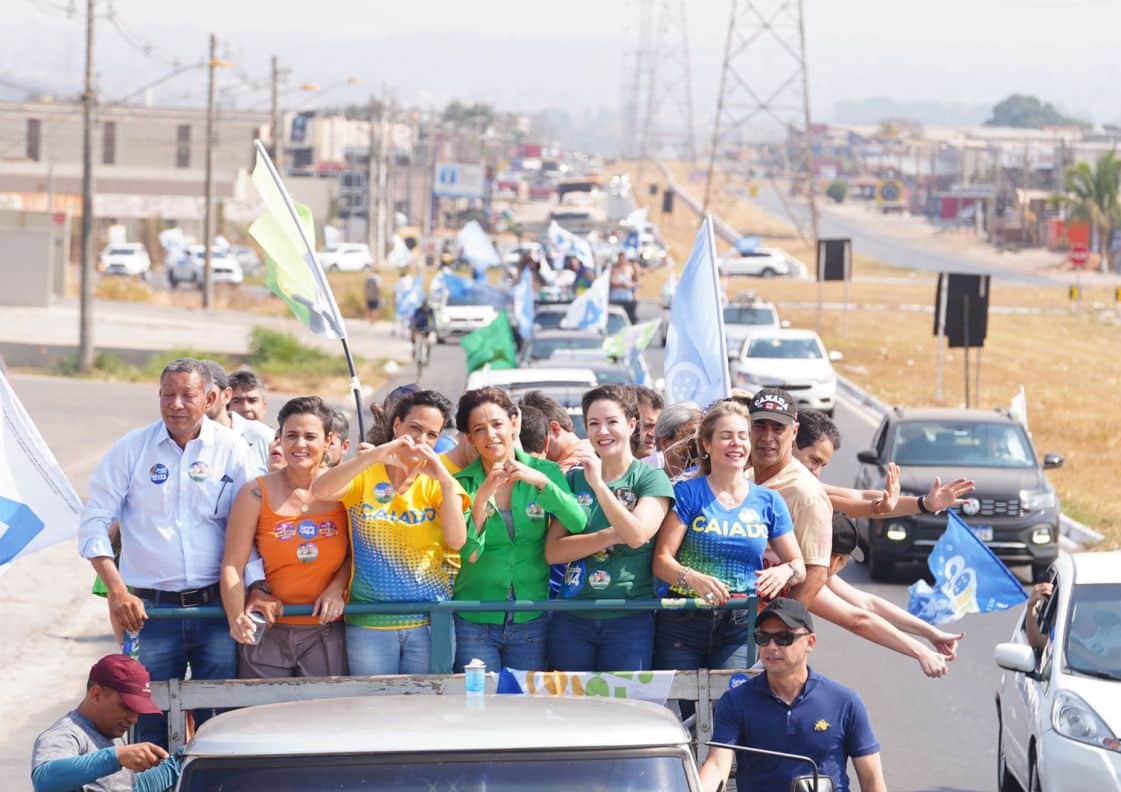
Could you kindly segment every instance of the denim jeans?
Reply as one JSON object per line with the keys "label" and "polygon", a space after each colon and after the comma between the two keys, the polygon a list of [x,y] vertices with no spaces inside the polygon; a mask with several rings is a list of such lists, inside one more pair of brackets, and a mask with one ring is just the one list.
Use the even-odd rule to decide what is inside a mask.
{"label": "denim jeans", "polygon": [[683,670],[745,668],[749,667],[747,647],[752,622],[751,615],[746,611],[686,611],[662,611],[658,613],[655,636],[654,665],[655,669],[679,669]]}
{"label": "denim jeans", "polygon": [[[191,678],[196,680],[237,679],[237,656],[236,645],[228,631],[228,625],[225,619],[186,618],[182,619],[148,619],[140,632],[140,661],[147,669],[153,682],[185,678],[189,666]],[[168,730],[167,715],[140,715],[134,730],[134,742],[153,742],[166,748],[168,744]],[[193,711],[196,728],[219,711],[211,709]],[[156,607],[151,600],[142,600],[147,611]]]}
{"label": "denim jeans", "polygon": [[522,670],[545,670],[546,660],[547,620],[544,615],[524,623],[516,623],[509,620],[501,624],[476,624],[456,615],[454,619],[456,644],[454,668],[457,673],[461,673],[467,663],[476,658],[485,662],[488,671],[498,671],[504,667]]}
{"label": "denim jeans", "polygon": [[374,629],[347,624],[346,629],[346,645],[350,675],[360,676],[399,674],[430,674],[430,643],[431,629],[429,625],[398,629]]}
{"label": "denim jeans", "polygon": [[587,618],[575,613],[554,612],[548,630],[549,664],[551,669],[563,671],[635,671],[651,669],[654,647],[655,621],[653,613],[633,613],[613,618]]}

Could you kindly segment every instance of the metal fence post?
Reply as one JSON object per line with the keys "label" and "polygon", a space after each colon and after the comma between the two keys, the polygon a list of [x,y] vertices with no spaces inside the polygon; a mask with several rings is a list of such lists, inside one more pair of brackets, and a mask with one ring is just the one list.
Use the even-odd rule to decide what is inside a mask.
{"label": "metal fence post", "polygon": [[454,650],[454,635],[453,610],[442,608],[433,608],[430,612],[430,659],[431,673],[438,674],[447,674],[453,672]]}
{"label": "metal fence post", "polygon": [[713,716],[710,698],[710,681],[708,669],[699,669],[697,674],[696,730],[697,742],[697,758],[698,764],[703,763],[708,751],[707,742],[712,739],[713,729]]}
{"label": "metal fence post", "polygon": [[181,687],[181,679],[168,679],[167,683],[169,692],[168,727],[169,749],[172,754],[182,750],[186,744],[186,719],[182,701]]}

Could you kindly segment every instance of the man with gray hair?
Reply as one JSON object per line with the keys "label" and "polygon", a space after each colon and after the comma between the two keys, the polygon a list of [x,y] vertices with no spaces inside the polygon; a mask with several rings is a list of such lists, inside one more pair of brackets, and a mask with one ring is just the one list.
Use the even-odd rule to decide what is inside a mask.
{"label": "man with gray hair", "polygon": [[[139,640],[139,659],[156,681],[184,677],[189,666],[193,679],[227,679],[236,677],[236,650],[223,619],[148,619],[149,608],[191,608],[220,602],[218,582],[229,510],[238,491],[252,475],[246,445],[233,431],[205,417],[217,397],[208,368],[198,360],[183,358],[171,362],[161,374],[159,392],[160,420],[124,435],[105,455],[91,479],[89,496],[79,526],[79,551],[106,585],[110,611],[129,639]],[[136,739],[168,746],[166,715],[143,715],[136,726]],[[114,563],[109,530],[114,521],[119,522],[121,545],[120,570]],[[208,713],[196,713],[196,723],[206,719]]]}
{"label": "man with gray hair", "polygon": [[702,416],[702,411],[696,403],[689,401],[673,403],[663,408],[656,421],[653,432],[655,452],[641,460],[652,467],[663,469],[672,481],[678,480],[696,465],[694,438]]}

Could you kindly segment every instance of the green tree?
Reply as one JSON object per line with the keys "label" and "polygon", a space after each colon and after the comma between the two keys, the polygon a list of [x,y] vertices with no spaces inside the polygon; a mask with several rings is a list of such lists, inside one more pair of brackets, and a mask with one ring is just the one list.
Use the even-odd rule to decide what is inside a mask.
{"label": "green tree", "polygon": [[1082,162],[1068,169],[1063,176],[1066,194],[1063,198],[1064,202],[1071,210],[1071,218],[1089,223],[1091,230],[1091,238],[1097,240],[1097,251],[1100,255],[1102,272],[1106,274],[1110,270],[1109,245],[1114,230],[1121,225],[1121,204],[1119,200],[1121,179],[1121,162],[1112,151],[1100,156],[1092,169],[1088,163]]}
{"label": "green tree", "polygon": [[1064,115],[1050,103],[1044,102],[1033,96],[1021,94],[1013,94],[995,105],[990,119],[984,123],[989,126],[995,126],[1038,129],[1048,126],[1073,126],[1086,127],[1091,126],[1085,121]]}

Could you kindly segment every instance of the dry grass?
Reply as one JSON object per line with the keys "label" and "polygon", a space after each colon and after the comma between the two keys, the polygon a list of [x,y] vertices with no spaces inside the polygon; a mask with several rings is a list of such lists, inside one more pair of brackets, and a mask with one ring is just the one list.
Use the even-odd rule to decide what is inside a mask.
{"label": "dry grass", "polygon": [[[998,280],[991,296],[992,305],[1040,309],[1043,313],[1024,314],[990,313],[988,336],[982,355],[980,399],[973,393],[973,403],[983,407],[1006,407],[1021,385],[1025,387],[1033,439],[1040,453],[1053,451],[1065,456],[1064,467],[1048,474],[1062,497],[1064,511],[1106,535],[1102,548],[1121,548],[1121,501],[1115,495],[1121,474],[1121,424],[1109,420],[1121,389],[1121,321],[1110,289],[1088,289],[1073,310],[1065,287],[1017,287]],[[844,352],[837,371],[891,404],[935,405],[935,340],[932,334],[932,313],[907,310],[908,305],[932,306],[935,292],[935,276],[896,268],[857,256],[855,267],[858,279],[849,285],[850,311],[825,310],[821,332],[828,347]],[[688,256],[698,223],[686,205],[679,203],[669,217],[660,213],[660,198],[647,195],[648,183],[662,184],[660,171],[624,164],[618,170],[630,173],[640,205],[647,205],[679,264]],[[724,190],[716,189],[715,213],[737,228],[761,235],[765,244],[780,247],[807,262],[812,260],[806,247],[788,225],[742,200],[728,199]],[[801,327],[815,327],[818,284],[781,280],[742,279],[744,286],[777,303],[784,318]],[[961,404],[965,393],[962,350],[947,352],[944,377],[944,404]],[[668,273],[659,271],[646,275],[641,292],[644,297],[656,297]],[[687,168],[675,166],[675,179],[699,197],[704,185],[692,183]],[[827,304],[843,301],[843,284],[823,284],[822,297]]]}

